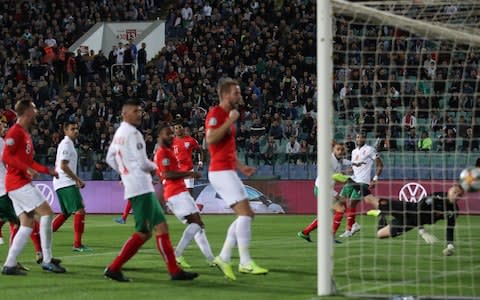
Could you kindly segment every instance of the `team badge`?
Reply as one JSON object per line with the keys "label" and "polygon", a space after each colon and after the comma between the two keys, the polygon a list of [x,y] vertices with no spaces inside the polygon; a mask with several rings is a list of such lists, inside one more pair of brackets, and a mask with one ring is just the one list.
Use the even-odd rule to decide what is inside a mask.
{"label": "team badge", "polygon": [[215,117],[212,117],[209,121],[208,125],[211,126],[216,126],[218,121],[217,120]]}
{"label": "team badge", "polygon": [[185,142],[184,145],[186,149],[188,149],[190,145],[190,143],[189,142]]}
{"label": "team badge", "polygon": [[14,140],[13,138],[9,138],[5,140],[6,144],[6,145],[11,146],[15,144]]}
{"label": "team badge", "polygon": [[170,164],[170,160],[168,158],[164,158],[162,161],[162,165],[165,166],[169,166]]}
{"label": "team badge", "polygon": [[142,143],[138,143],[136,147],[137,147],[137,150],[139,150],[143,149],[143,144]]}

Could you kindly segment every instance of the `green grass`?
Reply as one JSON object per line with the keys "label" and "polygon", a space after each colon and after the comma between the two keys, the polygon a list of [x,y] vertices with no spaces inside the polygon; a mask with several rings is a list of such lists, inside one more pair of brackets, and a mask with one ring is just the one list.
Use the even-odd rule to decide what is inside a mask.
{"label": "green grass", "polygon": [[[270,269],[270,273],[265,276],[254,276],[237,274],[237,282],[228,282],[217,269],[207,267],[197,247],[192,245],[184,254],[201,276],[192,282],[170,282],[161,258],[156,249],[153,241],[149,241],[135,257],[125,265],[124,272],[135,281],[127,284],[105,280],[102,275],[104,267],[111,262],[132,230],[132,217],[125,226],[114,223],[111,216],[88,216],[84,242],[95,251],[90,253],[71,253],[71,242],[73,238],[72,227],[70,219],[54,236],[54,255],[63,259],[68,274],[51,274],[43,272],[33,261],[33,249],[29,241],[19,260],[32,269],[26,277],[0,276],[0,299],[30,298],[39,299],[186,299],[316,299],[316,248],[314,243],[308,243],[296,237],[296,232],[312,220],[312,216],[257,216],[253,225],[253,240],[251,251],[257,263]],[[335,246],[335,266],[334,275],[339,293],[348,295],[357,294],[463,295],[480,297],[480,270],[480,225],[480,217],[461,216],[456,234],[462,240],[457,243],[457,255],[450,257],[442,257],[443,242],[430,246],[419,240],[417,233],[413,231],[396,239],[374,240],[374,218],[359,217],[362,229],[357,235],[340,245]],[[208,236],[214,252],[218,253],[223,241],[227,226],[233,220],[233,216],[204,216]],[[168,219],[173,242],[177,243],[184,226],[169,215]],[[431,229],[441,239],[444,235],[443,224],[437,224]],[[6,256],[7,248],[4,244],[0,249],[0,257],[3,261]],[[320,299],[345,299],[339,296]],[[239,263],[236,252],[233,261]]]}

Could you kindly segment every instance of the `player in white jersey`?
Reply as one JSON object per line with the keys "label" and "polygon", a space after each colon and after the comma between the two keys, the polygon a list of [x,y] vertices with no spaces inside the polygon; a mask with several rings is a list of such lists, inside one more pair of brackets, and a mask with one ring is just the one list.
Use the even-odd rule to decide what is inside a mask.
{"label": "player in white jersey", "polygon": [[[337,142],[333,142],[333,149],[331,155],[331,163],[333,174],[332,178],[333,180],[332,185],[333,209],[335,210],[336,214],[340,212],[343,218],[344,204],[340,200],[336,191],[333,186],[335,182],[345,182],[348,178],[348,176],[344,175],[348,170],[351,164],[349,160],[345,159],[345,148],[343,144]],[[317,219],[316,219],[301,231],[297,233],[297,236],[304,239],[309,242],[313,242],[312,241],[309,235],[311,231],[315,230],[317,227]],[[317,196],[318,188],[320,184],[320,179],[317,177],[315,181],[314,191],[314,195]],[[332,229],[334,236],[338,227],[335,228],[335,222]],[[341,241],[335,240],[336,243],[340,243]],[[341,217],[340,220],[341,223]]]}
{"label": "player in white jersey", "polygon": [[122,106],[122,123],[115,133],[107,154],[106,160],[110,167],[119,173],[124,187],[124,199],[129,199],[132,204],[136,230],[123,246],[119,254],[110,265],[106,268],[104,273],[105,277],[118,281],[131,281],[122,274],[122,267],[140,248],[152,235],[153,230],[156,235],[156,241],[157,247],[165,262],[172,280],[191,280],[197,277],[198,273],[184,272],[177,264],[170,238],[166,221],[163,211],[155,194],[151,174],[157,170],[157,165],[147,158],[145,142],[141,133],[136,127],[141,125],[143,112],[139,102],[130,99]]}
{"label": "player in white jersey", "polygon": [[[371,196],[370,189],[374,187],[378,179],[382,172],[383,167],[383,163],[374,147],[366,144],[366,133],[362,132],[356,135],[356,147],[352,152],[352,165],[353,175],[341,190],[340,195],[347,204],[346,212],[347,214],[347,224],[346,231],[339,237],[349,237],[360,230],[360,225],[355,222],[356,206],[362,199]],[[375,174],[372,179],[372,171],[375,164]]]}
{"label": "player in white jersey", "polygon": [[52,229],[54,233],[59,229],[70,215],[74,214],[74,236],[73,251],[78,252],[84,252],[91,251],[91,249],[82,244],[82,236],[84,231],[85,221],[85,210],[83,200],[79,189],[85,187],[85,183],[76,175],[78,157],[74,142],[77,138],[79,133],[79,127],[77,123],[73,121],[64,123],[63,128],[65,136],[63,140],[58,145],[56,157],[55,167],[60,177],[53,179],[53,186],[57,194],[62,213],[56,216],[52,223]]}

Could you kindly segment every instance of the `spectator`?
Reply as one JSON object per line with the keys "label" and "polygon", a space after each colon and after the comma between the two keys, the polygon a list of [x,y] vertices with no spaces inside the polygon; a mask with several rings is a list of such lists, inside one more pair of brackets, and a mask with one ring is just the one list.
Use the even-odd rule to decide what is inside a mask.
{"label": "spectator", "polygon": [[433,146],[433,142],[431,138],[429,136],[427,131],[423,131],[421,135],[421,138],[418,140],[417,149],[421,151],[431,151]]}
{"label": "spectator", "polygon": [[103,170],[105,169],[104,165],[101,161],[97,161],[96,160],[94,169],[93,170],[92,169],[91,180],[104,180],[103,174]]}
{"label": "spectator", "polygon": [[478,139],[474,136],[473,131],[473,130],[470,126],[466,131],[466,135],[463,139],[462,146],[462,151],[469,152],[478,151],[479,149],[479,143]]}
{"label": "spectator", "polygon": [[263,148],[261,154],[262,152],[262,160],[263,158],[265,164],[268,165],[274,165],[276,162],[278,158],[279,152],[279,145],[277,141],[271,136],[267,136],[267,142]]}
{"label": "spectator", "polygon": [[456,149],[456,135],[454,130],[450,128],[448,128],[446,134],[441,138],[441,142],[443,150],[443,151],[450,152],[455,151]]}
{"label": "spectator", "polygon": [[137,74],[137,78],[141,78],[141,76],[145,74],[145,69],[147,62],[147,56],[146,47],[146,43],[142,43],[141,46],[142,47],[138,50],[137,61],[137,68],[138,66]]}
{"label": "spectator", "polygon": [[283,129],[278,120],[274,120],[271,125],[269,132],[269,136],[271,136],[276,140],[281,141],[284,135],[284,133]]}
{"label": "spectator", "polygon": [[245,164],[249,165],[248,160],[249,158],[254,159],[254,160],[257,166],[259,164],[260,156],[260,145],[256,136],[252,135],[246,146],[245,160]]}
{"label": "spectator", "polygon": [[407,113],[402,119],[402,125],[405,130],[408,131],[412,128],[416,128],[417,124],[417,122],[416,118],[413,114],[413,111],[409,110]]}
{"label": "spectator", "polygon": [[409,151],[415,151],[416,149],[417,141],[416,130],[413,126],[409,131],[405,139],[404,144],[404,150]]}
{"label": "spectator", "polygon": [[291,136],[289,141],[286,145],[286,150],[285,150],[287,157],[287,161],[290,163],[296,164],[298,159],[299,159],[300,149],[300,145],[297,140],[297,136]]}

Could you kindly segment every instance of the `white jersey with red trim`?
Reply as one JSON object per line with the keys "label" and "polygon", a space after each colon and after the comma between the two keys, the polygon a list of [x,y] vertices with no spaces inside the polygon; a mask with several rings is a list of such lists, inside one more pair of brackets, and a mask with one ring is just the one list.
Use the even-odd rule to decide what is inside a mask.
{"label": "white jersey with red trim", "polygon": [[151,172],[157,169],[156,164],[149,160],[146,153],[145,141],[140,131],[130,124],[126,122],[122,122],[120,126],[115,133],[107,154],[106,163],[121,175],[121,179],[125,189],[125,193],[124,198],[127,199],[154,191],[152,180]]}

